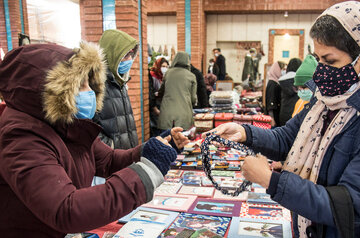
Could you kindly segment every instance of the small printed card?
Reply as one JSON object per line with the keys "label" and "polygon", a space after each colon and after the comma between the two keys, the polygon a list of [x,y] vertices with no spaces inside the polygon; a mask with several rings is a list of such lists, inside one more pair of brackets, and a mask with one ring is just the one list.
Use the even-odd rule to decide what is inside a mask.
{"label": "small printed card", "polygon": [[[215,199],[231,200],[240,201],[246,201],[248,197],[248,191],[245,191],[241,193],[237,196],[226,195],[221,192],[222,191],[216,190],[213,197]],[[236,190],[229,190],[229,192],[233,192]]]}
{"label": "small printed card", "polygon": [[193,204],[190,208],[188,212],[191,213],[207,215],[223,216],[227,216],[230,217],[238,215],[240,211],[241,207],[241,202],[232,201],[226,200],[216,200],[210,199],[198,198]]}
{"label": "small printed card", "polygon": [[188,229],[195,230],[207,229],[213,232],[222,237],[224,237],[225,234],[227,230],[231,218],[227,217],[213,216],[195,214],[185,213],[181,213],[176,219],[169,229],[174,228],[184,228]]}
{"label": "small printed card", "polygon": [[290,212],[289,210],[279,205],[275,204],[259,204],[243,202],[241,206],[240,218],[241,217],[248,218],[260,219],[269,220],[282,220],[291,221],[291,217]]}
{"label": "small printed card", "polygon": [[165,231],[161,234],[161,237],[166,238],[190,238],[193,233],[194,235],[195,231],[193,230],[181,227],[173,227],[175,228],[171,228]]}
{"label": "small printed card", "polygon": [[289,221],[279,221],[271,220],[253,219],[249,218],[233,217],[231,223],[228,235],[228,237],[249,238],[257,237],[278,238],[292,238],[291,225]]}
{"label": "small printed card", "polygon": [[[194,196],[185,195],[173,194],[155,194],[152,201],[141,206],[148,207],[162,209],[176,211],[187,211],[188,209],[196,199],[198,197]],[[185,187],[187,186],[182,186]]]}
{"label": "small printed card", "polygon": [[260,203],[273,204],[277,204],[277,202],[273,201],[270,196],[269,194],[263,193],[259,193],[249,192],[248,197],[247,203]]}
{"label": "small printed card", "polygon": [[133,237],[156,238],[160,235],[165,228],[166,228],[164,223],[150,221],[133,218],[120,229],[113,237],[114,238],[129,238]]}
{"label": "small printed card", "polygon": [[163,182],[157,189],[156,187],[155,193],[166,194],[176,194],[178,192],[182,185],[181,183],[167,182]]}
{"label": "small printed card", "polygon": [[220,236],[217,234],[207,229],[201,229],[199,230],[198,230],[189,237],[192,238],[222,238],[222,236]]}
{"label": "small printed card", "polygon": [[141,220],[156,222],[164,223],[167,228],[175,219],[179,214],[178,212],[169,211],[157,209],[149,208],[141,206],[140,206],[133,211],[127,215],[123,217],[118,220],[120,223],[126,223],[135,218]]}
{"label": "small printed card", "polygon": [[212,197],[215,189],[214,187],[207,187],[189,186],[182,186],[178,193],[179,194],[193,195],[201,197]]}

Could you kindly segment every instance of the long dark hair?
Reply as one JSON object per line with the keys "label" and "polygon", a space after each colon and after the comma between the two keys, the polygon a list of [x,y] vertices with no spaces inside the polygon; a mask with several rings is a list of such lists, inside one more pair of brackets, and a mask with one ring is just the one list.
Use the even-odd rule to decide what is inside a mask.
{"label": "long dark hair", "polygon": [[310,36],[315,40],[324,45],[336,47],[336,48],[349,54],[353,60],[360,54],[360,47],[335,17],[328,15],[324,15],[317,19],[310,31]]}

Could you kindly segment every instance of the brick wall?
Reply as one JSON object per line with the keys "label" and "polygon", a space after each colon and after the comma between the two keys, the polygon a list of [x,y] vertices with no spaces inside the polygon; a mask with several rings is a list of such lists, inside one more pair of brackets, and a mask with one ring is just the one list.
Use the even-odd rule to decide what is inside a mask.
{"label": "brick wall", "polygon": [[177,6],[177,1],[173,0],[147,0],[147,3],[148,15],[174,15],[176,14]]}
{"label": "brick wall", "polygon": [[81,36],[84,40],[92,42],[98,42],[103,32],[102,15],[102,1],[100,0],[80,0],[79,4],[80,4],[81,31]]}
{"label": "brick wall", "polygon": [[[117,0],[115,9],[117,29],[124,31],[136,39],[139,39],[138,24],[138,2],[135,0]],[[144,118],[144,130],[145,142],[150,136],[150,131],[149,124],[150,120],[149,115],[149,85],[148,78],[147,57],[148,57],[147,50],[147,15],[146,0],[142,0],[142,31],[143,67],[143,96]],[[128,90],[134,114],[139,140],[141,143],[141,108],[140,85],[140,71],[139,62],[140,58],[139,53],[131,69],[131,80],[128,84]]]}
{"label": "brick wall", "polygon": [[[19,1],[8,1],[8,5],[10,18],[11,30],[12,43],[13,47],[14,48],[18,47],[18,33],[21,33],[21,27],[20,8]],[[7,43],[7,37],[5,25],[5,19],[4,4],[3,0],[0,0],[0,44],[6,54],[7,50],[8,52]],[[29,30],[27,16],[26,0],[22,0],[23,6],[23,12],[24,24],[25,34],[29,35]]]}
{"label": "brick wall", "polygon": [[281,12],[285,11],[294,12],[319,13],[335,3],[342,2],[342,0],[322,0],[318,1],[310,0],[298,0],[294,1],[282,0],[241,0],[243,1],[235,0],[204,0],[204,11],[208,13],[247,13],[252,13],[256,12],[261,13],[272,11],[273,12]]}
{"label": "brick wall", "polygon": [[[81,0],[80,3],[81,28],[82,32],[82,38],[88,41],[94,42],[98,42],[103,32],[102,19],[102,0]],[[139,39],[138,24],[138,0],[116,0],[115,3],[116,25],[117,29],[124,31],[136,39]],[[149,102],[148,98],[149,90],[147,67],[147,6],[147,0],[142,0],[142,15],[143,59],[143,95],[144,117],[144,142],[150,137],[150,131],[149,124],[150,120],[149,115]],[[139,141],[140,143],[142,139],[141,126],[141,108],[140,85],[140,79],[139,54],[130,70],[131,80],[128,84],[129,89],[128,92],[133,110]]]}

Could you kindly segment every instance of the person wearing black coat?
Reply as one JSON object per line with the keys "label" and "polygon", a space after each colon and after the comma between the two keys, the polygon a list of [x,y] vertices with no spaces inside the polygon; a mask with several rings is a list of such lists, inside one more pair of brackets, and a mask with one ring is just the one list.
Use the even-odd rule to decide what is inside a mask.
{"label": "person wearing black coat", "polygon": [[281,89],[281,104],[279,117],[280,125],[281,126],[285,125],[288,120],[292,118],[293,108],[294,110],[295,105],[299,98],[297,94],[297,91],[295,86],[294,85],[294,80],[296,73],[297,70],[300,66],[302,62],[299,58],[294,58],[289,61],[289,63],[287,67],[286,74],[279,78],[279,82]]}
{"label": "person wearing black coat", "polygon": [[201,72],[191,64],[191,72],[196,76],[197,86],[197,105],[193,108],[204,108],[209,107],[209,103],[208,98],[205,81],[203,76]]}
{"label": "person wearing black coat", "polygon": [[215,64],[215,60],[214,59],[210,59],[209,61],[209,65],[207,73],[210,74],[214,74],[218,79],[219,73],[219,69],[218,65]]}
{"label": "person wearing black coat", "polygon": [[216,58],[215,64],[219,67],[219,71],[218,80],[225,80],[226,71],[226,67],[225,58],[221,53],[221,49],[219,48],[214,48],[213,51],[214,55]]}

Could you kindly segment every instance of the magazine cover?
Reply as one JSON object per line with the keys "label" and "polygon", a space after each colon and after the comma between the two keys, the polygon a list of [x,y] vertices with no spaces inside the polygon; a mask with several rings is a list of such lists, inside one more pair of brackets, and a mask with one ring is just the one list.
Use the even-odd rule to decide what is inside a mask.
{"label": "magazine cover", "polygon": [[222,237],[224,236],[227,230],[231,218],[227,217],[213,216],[195,214],[185,213],[181,213],[174,222],[171,226],[170,228],[177,228],[175,227],[185,228],[193,230],[207,229],[221,236]]}
{"label": "magazine cover", "polygon": [[226,216],[231,217],[236,216],[239,214],[241,207],[241,202],[225,200],[218,200],[210,199],[198,198],[193,204],[188,211],[190,213],[219,216]]}
{"label": "magazine cover", "polygon": [[228,235],[228,238],[253,238],[257,237],[278,238],[291,238],[292,236],[291,227],[291,223],[288,221],[282,221],[254,219],[237,217],[233,217],[232,220]]}
{"label": "magazine cover", "polygon": [[167,182],[163,182],[157,189],[156,187],[155,193],[170,194],[176,194],[181,187],[182,185],[181,183]]}
{"label": "magazine cover", "polygon": [[215,189],[214,187],[208,187],[190,186],[182,186],[180,190],[179,189],[178,194],[182,194],[191,195],[202,197],[212,197]]}
{"label": "magazine cover", "polygon": [[273,204],[260,204],[243,202],[241,206],[241,208],[240,217],[249,218],[261,219],[268,220],[284,220],[291,221],[291,217],[290,212],[289,210],[279,205]]}

